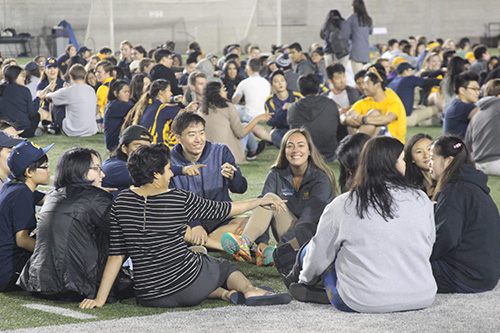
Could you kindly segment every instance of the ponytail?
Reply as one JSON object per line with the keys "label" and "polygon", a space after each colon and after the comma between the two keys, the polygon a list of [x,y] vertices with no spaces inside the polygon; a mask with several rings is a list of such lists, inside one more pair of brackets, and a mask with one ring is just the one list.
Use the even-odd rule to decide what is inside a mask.
{"label": "ponytail", "polygon": [[469,151],[464,142],[458,136],[449,134],[441,136],[434,141],[433,144],[432,153],[440,156],[445,159],[449,157],[453,157],[452,162],[446,167],[437,183],[435,191],[432,200],[435,200],[437,195],[450,181],[454,175],[460,173],[462,165],[468,164],[474,166],[474,162],[471,158]]}
{"label": "ponytail", "polygon": [[126,128],[132,125],[138,125],[149,103],[150,99],[156,98],[160,92],[168,88],[169,84],[169,81],[162,79],[158,79],[153,81],[149,87],[149,91],[143,94],[139,100],[129,112],[126,117],[121,129],[120,136]]}

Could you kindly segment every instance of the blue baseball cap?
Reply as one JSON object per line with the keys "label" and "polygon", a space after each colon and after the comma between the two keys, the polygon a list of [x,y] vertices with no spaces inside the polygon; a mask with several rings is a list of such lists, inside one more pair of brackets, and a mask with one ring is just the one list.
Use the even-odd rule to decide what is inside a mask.
{"label": "blue baseball cap", "polygon": [[25,141],[24,139],[12,137],[12,136],[8,134],[3,131],[0,131],[0,147],[5,148],[3,147],[7,147],[11,148],[14,147],[20,143],[24,142]]}
{"label": "blue baseball cap", "polygon": [[57,59],[53,57],[49,57],[49,59],[48,57],[45,63],[45,68],[53,67],[57,67],[58,66],[57,61]]}
{"label": "blue baseball cap", "polygon": [[7,160],[9,168],[13,176],[16,177],[22,175],[27,168],[33,163],[45,155],[54,145],[54,143],[43,149],[37,145],[29,141],[25,141],[16,145],[13,149]]}

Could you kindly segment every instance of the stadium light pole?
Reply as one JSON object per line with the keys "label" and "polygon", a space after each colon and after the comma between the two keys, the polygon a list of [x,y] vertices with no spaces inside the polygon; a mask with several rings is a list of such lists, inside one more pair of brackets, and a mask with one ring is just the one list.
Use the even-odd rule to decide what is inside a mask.
{"label": "stadium light pole", "polygon": [[113,0],[109,0],[109,6],[110,10],[109,19],[110,39],[110,46],[114,52],[114,26],[113,7]]}
{"label": "stadium light pole", "polygon": [[282,2],[281,0],[277,0],[277,41],[277,45],[281,45],[282,43]]}

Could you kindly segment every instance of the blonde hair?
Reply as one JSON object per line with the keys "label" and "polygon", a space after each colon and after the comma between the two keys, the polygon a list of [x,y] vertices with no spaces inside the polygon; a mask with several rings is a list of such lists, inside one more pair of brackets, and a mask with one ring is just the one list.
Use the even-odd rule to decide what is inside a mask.
{"label": "blonde hair", "polygon": [[281,144],[279,153],[275,163],[270,168],[284,169],[288,167],[289,163],[286,157],[286,146],[289,139],[292,135],[298,133],[303,135],[306,139],[310,151],[310,155],[309,160],[313,167],[317,169],[321,170],[326,173],[332,185],[333,194],[337,195],[338,193],[335,177],[333,172],[325,162],[322,156],[319,152],[314,144],[311,136],[309,132],[306,128],[302,127],[300,128],[292,129],[287,132],[283,137]]}
{"label": "blonde hair", "polygon": [[497,78],[489,81],[486,83],[484,91],[485,91],[485,96],[495,96],[495,97],[500,95],[500,79]]}

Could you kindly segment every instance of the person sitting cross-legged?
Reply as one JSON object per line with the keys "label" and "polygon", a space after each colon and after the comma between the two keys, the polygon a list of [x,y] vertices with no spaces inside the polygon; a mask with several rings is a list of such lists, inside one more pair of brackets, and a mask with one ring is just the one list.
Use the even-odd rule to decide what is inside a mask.
{"label": "person sitting cross-legged", "polygon": [[387,82],[385,75],[382,68],[373,65],[366,74],[364,78],[365,85],[364,86],[365,94],[367,97],[355,103],[349,111],[341,117],[341,122],[349,127],[351,132],[358,132],[365,133],[372,136],[379,135],[394,137],[404,143],[406,132],[406,114],[404,106],[397,94],[391,88],[386,88]]}
{"label": "person sitting cross-legged", "polygon": [[290,294],[278,294],[256,287],[229,261],[188,250],[184,237],[188,222],[195,219],[215,219],[222,220],[260,206],[279,211],[283,209],[283,201],[269,198],[264,198],[238,202],[218,202],[202,198],[190,192],[178,189],[169,189],[170,180],[173,175],[170,169],[170,150],[163,143],[139,147],[129,157],[127,167],[136,187],[122,191],[111,208],[111,221],[110,252],[96,299],[84,299],[79,306],[83,308],[102,307],[105,303],[114,281],[126,255],[130,255],[134,264],[134,288],[137,302],[142,306],[167,308],[198,305],[207,298],[221,299],[238,304],[255,305],[285,304],[291,301]]}

